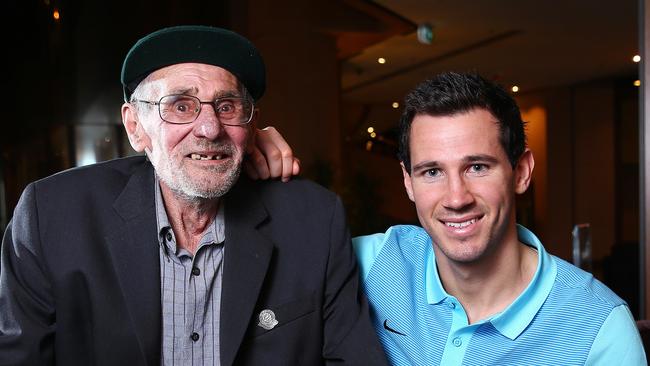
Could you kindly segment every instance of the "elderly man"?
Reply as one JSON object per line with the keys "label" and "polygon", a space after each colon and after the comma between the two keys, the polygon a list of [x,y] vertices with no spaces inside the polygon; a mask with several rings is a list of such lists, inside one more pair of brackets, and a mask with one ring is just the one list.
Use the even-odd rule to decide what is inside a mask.
{"label": "elderly man", "polygon": [[126,101],[122,107],[123,122],[133,149],[147,155],[111,161],[68,171],[34,182],[25,189],[3,240],[0,279],[0,365],[254,365],[381,364],[386,362],[369,320],[367,306],[358,288],[357,271],[339,198],[309,182],[254,182],[238,177],[245,154],[251,149],[252,131],[257,115],[254,104],[265,91],[265,69],[260,55],[248,40],[227,30],[200,26],[182,26],[158,30],[135,43],[123,63],[122,80]]}

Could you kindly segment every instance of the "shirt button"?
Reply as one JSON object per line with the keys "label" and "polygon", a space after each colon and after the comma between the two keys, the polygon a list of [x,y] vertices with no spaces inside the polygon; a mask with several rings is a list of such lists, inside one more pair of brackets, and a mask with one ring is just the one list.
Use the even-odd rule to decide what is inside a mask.
{"label": "shirt button", "polygon": [[452,342],[455,347],[460,347],[462,344],[462,339],[461,341],[460,337],[457,337],[453,339]]}
{"label": "shirt button", "polygon": [[172,234],[169,232],[167,232],[166,236],[166,240],[170,242],[172,241]]}
{"label": "shirt button", "polygon": [[200,273],[200,269],[197,267],[193,267],[192,269],[192,273],[194,276],[198,276]]}
{"label": "shirt button", "polygon": [[190,337],[192,341],[198,341],[200,337],[198,333],[194,332]]}
{"label": "shirt button", "polygon": [[451,309],[455,309],[456,306],[455,303],[450,301],[449,303],[448,301],[448,307]]}

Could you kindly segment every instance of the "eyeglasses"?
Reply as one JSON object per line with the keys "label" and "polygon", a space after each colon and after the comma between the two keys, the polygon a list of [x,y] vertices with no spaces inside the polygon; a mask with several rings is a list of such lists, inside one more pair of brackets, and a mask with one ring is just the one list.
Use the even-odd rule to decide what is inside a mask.
{"label": "eyeglasses", "polygon": [[196,97],[188,95],[168,95],[163,97],[157,102],[135,99],[131,102],[139,102],[158,106],[159,114],[161,119],[169,123],[176,124],[186,124],[194,122],[198,117],[204,104],[209,104],[213,106],[216,115],[221,124],[231,126],[247,125],[252,119],[254,108],[254,104],[246,98],[238,97],[228,97],[218,98],[212,101],[202,101]]}

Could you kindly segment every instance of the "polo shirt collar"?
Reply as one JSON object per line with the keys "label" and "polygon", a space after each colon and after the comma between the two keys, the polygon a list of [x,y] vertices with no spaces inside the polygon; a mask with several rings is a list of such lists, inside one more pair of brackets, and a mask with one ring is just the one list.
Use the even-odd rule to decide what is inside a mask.
{"label": "polo shirt collar", "polygon": [[[556,263],[553,257],[547,253],[538,238],[530,231],[521,225],[517,225],[518,240],[536,249],[538,254],[538,265],[533,278],[524,291],[502,312],[485,321],[490,321],[497,331],[510,339],[515,339],[526,329],[545,301],[551,290],[555,281],[557,270]],[[437,304],[451,296],[444,290],[436,268],[433,247],[427,255],[426,272],[426,288],[428,304]]]}
{"label": "polo shirt collar", "polygon": [[425,274],[427,300],[429,304],[438,304],[450,296],[444,289],[440,279],[435,261],[435,256],[431,239],[429,239],[430,248],[427,253],[427,256]]}

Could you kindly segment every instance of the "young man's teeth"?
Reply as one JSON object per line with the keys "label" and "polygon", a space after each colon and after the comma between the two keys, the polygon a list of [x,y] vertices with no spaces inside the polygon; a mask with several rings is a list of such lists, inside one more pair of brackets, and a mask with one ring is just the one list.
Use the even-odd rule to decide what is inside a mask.
{"label": "young man's teeth", "polygon": [[476,222],[476,219],[474,219],[467,221],[458,223],[448,222],[446,222],[446,225],[450,227],[459,228],[463,228],[472,224]]}

